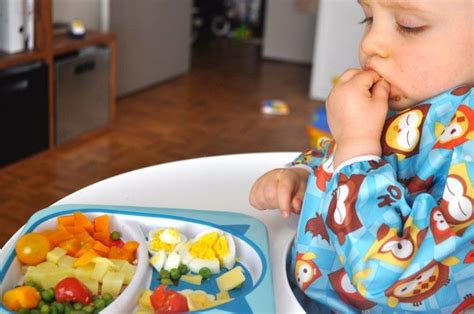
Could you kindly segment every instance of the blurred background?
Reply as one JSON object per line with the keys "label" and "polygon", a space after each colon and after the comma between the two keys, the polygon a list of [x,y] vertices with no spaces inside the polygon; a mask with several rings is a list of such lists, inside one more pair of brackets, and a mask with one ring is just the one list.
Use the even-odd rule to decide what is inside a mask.
{"label": "blurred background", "polygon": [[357,49],[363,30],[363,14],[355,1],[342,0],[28,0],[0,0],[0,141],[2,153],[0,160],[0,245],[4,244],[34,212],[90,184],[127,171],[170,161],[214,155],[275,151],[303,151],[315,143],[311,129],[324,119],[316,114],[337,78],[346,68],[358,66]]}

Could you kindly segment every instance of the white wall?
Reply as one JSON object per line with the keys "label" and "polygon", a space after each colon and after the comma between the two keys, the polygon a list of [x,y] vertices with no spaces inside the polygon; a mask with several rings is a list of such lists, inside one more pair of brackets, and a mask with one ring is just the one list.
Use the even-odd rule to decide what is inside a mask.
{"label": "white wall", "polygon": [[356,1],[340,0],[320,0],[316,26],[314,45],[313,62],[310,90],[310,97],[314,99],[323,100],[327,97],[332,87],[332,79],[338,76],[349,67],[359,67],[358,56],[358,51],[359,43],[363,35],[364,25],[358,24],[364,18],[362,10],[359,6]]}
{"label": "white wall", "polygon": [[110,25],[110,30],[117,35],[117,95],[122,96],[185,73],[189,70],[190,64],[191,42],[191,26],[192,4],[191,0],[111,0]]}
{"label": "white wall", "polygon": [[315,22],[316,18],[313,14],[300,12],[296,8],[294,0],[267,0],[266,5],[265,20],[263,40],[263,57],[278,60],[302,63],[311,63],[314,37]]}

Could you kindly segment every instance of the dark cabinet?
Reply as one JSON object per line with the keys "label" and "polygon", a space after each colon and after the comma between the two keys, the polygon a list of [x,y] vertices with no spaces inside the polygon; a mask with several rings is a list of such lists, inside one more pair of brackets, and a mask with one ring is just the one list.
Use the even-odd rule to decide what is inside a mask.
{"label": "dark cabinet", "polygon": [[18,66],[0,71],[0,166],[38,152],[48,148],[49,144],[49,122],[48,99],[48,70],[45,64],[39,62],[36,63]]}

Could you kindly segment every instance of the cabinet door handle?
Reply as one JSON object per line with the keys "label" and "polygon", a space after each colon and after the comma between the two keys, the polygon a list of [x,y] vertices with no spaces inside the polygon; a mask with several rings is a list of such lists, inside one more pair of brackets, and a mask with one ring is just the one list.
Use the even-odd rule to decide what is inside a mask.
{"label": "cabinet door handle", "polygon": [[7,85],[0,86],[0,94],[7,94],[24,91],[28,89],[29,85],[29,81],[27,80],[22,80],[16,82],[5,84]]}
{"label": "cabinet door handle", "polygon": [[93,61],[86,61],[86,62],[79,64],[74,68],[74,73],[77,75],[83,74],[83,73],[94,70],[95,68],[95,62]]}

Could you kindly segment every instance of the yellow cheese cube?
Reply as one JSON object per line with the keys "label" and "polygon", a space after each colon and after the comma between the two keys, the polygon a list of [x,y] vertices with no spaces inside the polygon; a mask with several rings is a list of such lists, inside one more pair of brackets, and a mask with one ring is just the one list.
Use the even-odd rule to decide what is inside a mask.
{"label": "yellow cheese cube", "polygon": [[60,258],[66,255],[67,253],[67,251],[59,247],[55,247],[54,249],[48,252],[46,257],[47,261],[49,261],[55,264],[57,264]]}
{"label": "yellow cheese cube", "polygon": [[180,281],[181,280],[188,283],[196,285],[201,285],[202,280],[202,276],[200,275],[183,275],[180,277]]}
{"label": "yellow cheese cube", "polygon": [[147,309],[145,308],[152,309],[153,309],[150,298],[153,292],[149,290],[145,290],[140,297],[139,302],[139,306],[142,308]]}
{"label": "yellow cheese cube", "polygon": [[245,279],[242,268],[239,266],[236,267],[228,271],[216,279],[216,282],[220,291],[228,291],[233,289],[238,286],[245,281]]}
{"label": "yellow cheese cube", "polygon": [[228,300],[230,299],[230,295],[229,295],[228,291],[222,291],[216,294],[216,299],[219,300]]}

